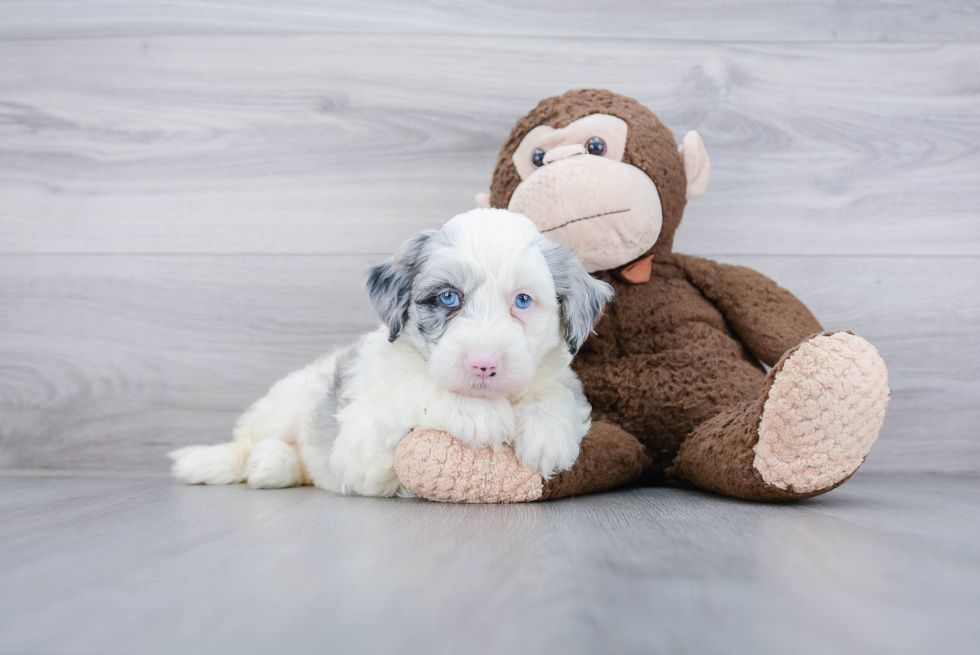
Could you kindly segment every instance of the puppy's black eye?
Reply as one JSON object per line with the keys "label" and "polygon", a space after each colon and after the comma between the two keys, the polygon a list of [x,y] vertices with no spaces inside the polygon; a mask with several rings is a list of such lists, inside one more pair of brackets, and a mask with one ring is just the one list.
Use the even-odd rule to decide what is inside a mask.
{"label": "puppy's black eye", "polygon": [[601,156],[605,154],[606,146],[603,140],[599,137],[593,137],[586,143],[588,154]]}
{"label": "puppy's black eye", "polygon": [[535,167],[541,167],[544,163],[545,151],[541,149],[536,149],[532,156],[532,162]]}

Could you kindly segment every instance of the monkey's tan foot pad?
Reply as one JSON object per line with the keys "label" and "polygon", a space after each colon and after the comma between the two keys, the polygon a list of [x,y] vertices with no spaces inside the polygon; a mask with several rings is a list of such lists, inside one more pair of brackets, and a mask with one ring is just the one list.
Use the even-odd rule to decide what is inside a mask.
{"label": "monkey's tan foot pad", "polygon": [[403,439],[396,448],[394,466],[402,485],[420,497],[439,502],[485,503],[527,502],[607,490],[636,479],[649,461],[643,448],[635,438],[613,425],[596,422],[582,442],[579,457],[572,469],[545,480],[536,472],[524,468],[510,447],[474,449],[467,446],[446,432],[416,429]]}
{"label": "monkey's tan foot pad", "polygon": [[847,331],[817,335],[806,341],[778,363],[770,375],[770,386],[759,425],[753,465],[767,484],[797,493],[808,494],[833,487],[853,474],[865,459],[877,437],[884,418],[889,392],[886,368],[876,349],[865,340]]}

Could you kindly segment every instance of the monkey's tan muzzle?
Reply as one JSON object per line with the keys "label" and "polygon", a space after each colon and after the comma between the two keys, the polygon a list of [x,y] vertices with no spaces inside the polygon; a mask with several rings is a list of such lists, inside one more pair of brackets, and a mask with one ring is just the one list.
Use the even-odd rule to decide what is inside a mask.
{"label": "monkey's tan muzzle", "polygon": [[508,209],[531,218],[543,234],[554,241],[573,243],[587,270],[591,272],[611,268],[636,258],[648,251],[656,242],[662,226],[662,212],[658,193],[652,180],[641,170],[631,165],[593,155],[577,155],[558,160],[543,166],[522,182],[514,191]]}

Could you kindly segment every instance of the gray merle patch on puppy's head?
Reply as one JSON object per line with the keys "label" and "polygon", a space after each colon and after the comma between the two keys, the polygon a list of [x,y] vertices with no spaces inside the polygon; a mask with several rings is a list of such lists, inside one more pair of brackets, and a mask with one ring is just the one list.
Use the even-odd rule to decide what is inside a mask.
{"label": "gray merle patch on puppy's head", "polygon": [[[415,235],[402,244],[393,256],[385,262],[369,270],[367,283],[372,306],[381,320],[389,329],[389,340],[393,342],[404,332],[411,318],[415,318],[416,330],[424,337],[436,335],[436,339],[445,328],[445,324],[454,312],[443,312],[433,306],[433,301],[438,304],[438,295],[449,286],[458,289],[462,297],[462,280],[458,280],[460,272],[450,269],[441,276],[428,275],[432,279],[420,286],[416,284],[419,273],[434,251],[440,248],[451,246],[453,242],[451,228],[444,227],[439,230],[428,230]],[[417,305],[413,309],[413,299]],[[441,309],[449,309],[440,304]]]}
{"label": "gray merle patch on puppy's head", "polygon": [[591,276],[585,269],[578,257],[566,246],[549,240],[542,236],[537,243],[551,271],[561,309],[565,339],[571,353],[576,354],[589,335],[594,332],[594,326],[602,314],[604,306],[612,299],[613,290],[610,285]]}
{"label": "gray merle patch on puppy's head", "polygon": [[401,245],[394,255],[382,264],[371,268],[368,272],[367,283],[370,299],[375,312],[389,330],[389,341],[395,341],[400,334],[406,321],[411,297],[411,286],[421,261],[424,247],[437,230],[427,230],[411,237]]}

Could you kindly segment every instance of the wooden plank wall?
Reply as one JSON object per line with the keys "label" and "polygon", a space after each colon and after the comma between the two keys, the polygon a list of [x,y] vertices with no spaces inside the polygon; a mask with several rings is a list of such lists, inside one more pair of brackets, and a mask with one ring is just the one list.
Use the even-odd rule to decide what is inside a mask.
{"label": "wooden plank wall", "polygon": [[174,2],[41,1],[0,2],[0,467],[165,470],[164,452],[177,445],[223,440],[238,412],[275,379],[374,325],[360,276],[415,230],[431,227],[472,206],[473,193],[487,190],[496,152],[515,120],[543,97],[579,87],[604,87],[641,99],[680,135],[690,128],[701,132],[714,164],[708,194],[689,205],[676,250],[755,267],[801,296],[829,328],[852,329],[875,343],[889,366],[894,396],[881,438],[865,468],[877,471],[980,471],[980,29],[980,6],[970,2],[805,1],[797,3],[709,0],[662,2],[324,2]]}

